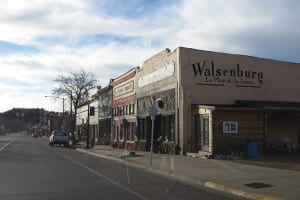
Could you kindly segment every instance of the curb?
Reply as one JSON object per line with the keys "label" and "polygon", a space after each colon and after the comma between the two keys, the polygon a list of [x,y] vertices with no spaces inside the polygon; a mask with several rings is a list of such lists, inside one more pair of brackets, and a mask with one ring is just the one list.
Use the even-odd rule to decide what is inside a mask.
{"label": "curb", "polygon": [[253,192],[243,190],[228,186],[211,181],[206,181],[204,184],[205,187],[213,189],[227,193],[233,194],[233,195],[241,197],[248,199],[255,200],[282,200],[279,198],[268,195],[265,195]]}
{"label": "curb", "polygon": [[282,200],[279,198],[268,195],[265,195],[257,193],[239,189],[214,182],[215,181],[206,181],[192,180],[183,176],[180,176],[176,175],[171,171],[169,172],[157,170],[157,168],[153,167],[148,167],[142,164],[134,162],[125,162],[128,160],[117,158],[110,156],[102,155],[82,149],[78,148],[76,148],[76,152],[77,151],[88,154],[94,156],[110,160],[116,161],[120,163],[125,163],[130,166],[149,171],[153,173],[173,178],[179,181],[180,181],[184,182],[188,184],[201,186],[206,188],[215,190],[233,195],[247,199],[252,200]]}

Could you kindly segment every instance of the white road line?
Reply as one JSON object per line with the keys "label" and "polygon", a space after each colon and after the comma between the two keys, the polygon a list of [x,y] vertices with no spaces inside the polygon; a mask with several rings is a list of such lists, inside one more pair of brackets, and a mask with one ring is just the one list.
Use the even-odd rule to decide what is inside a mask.
{"label": "white road line", "polygon": [[170,162],[171,160],[171,169],[173,173],[175,170],[174,160],[172,156]]}
{"label": "white road line", "polygon": [[226,164],[221,162],[217,160],[214,160],[212,161],[219,165],[235,173],[240,174],[244,174],[242,172],[236,169],[235,169],[232,167],[228,165],[226,165]]}
{"label": "white road line", "polygon": [[[130,189],[125,186],[122,185],[110,178],[102,174],[91,168],[80,162],[65,154],[58,151],[53,148],[47,148],[49,149],[64,157],[69,160],[85,169],[101,178],[102,178],[115,185],[129,192],[142,199],[146,200],[150,200],[150,199]],[[41,145],[43,146],[42,143]]]}
{"label": "white road line", "polygon": [[4,150],[10,143],[11,145],[11,142],[9,142],[5,144],[0,150],[0,152]]}

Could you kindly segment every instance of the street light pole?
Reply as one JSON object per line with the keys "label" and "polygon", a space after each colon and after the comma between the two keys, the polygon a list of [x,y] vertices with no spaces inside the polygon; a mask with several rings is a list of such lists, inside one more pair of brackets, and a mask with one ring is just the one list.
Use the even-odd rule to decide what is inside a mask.
{"label": "street light pole", "polygon": [[86,148],[88,149],[90,148],[89,144],[90,136],[89,132],[90,130],[90,119],[89,121],[90,115],[90,101],[88,98],[88,104],[87,119],[87,128],[86,132],[87,130],[86,137]]}

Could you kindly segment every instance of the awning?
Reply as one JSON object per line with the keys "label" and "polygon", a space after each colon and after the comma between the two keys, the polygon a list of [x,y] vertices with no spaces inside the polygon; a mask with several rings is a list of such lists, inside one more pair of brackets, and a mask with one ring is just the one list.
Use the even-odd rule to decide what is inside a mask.
{"label": "awning", "polygon": [[271,101],[250,101],[240,100],[236,100],[236,105],[240,107],[258,108],[268,110],[300,110],[300,102],[289,102]]}

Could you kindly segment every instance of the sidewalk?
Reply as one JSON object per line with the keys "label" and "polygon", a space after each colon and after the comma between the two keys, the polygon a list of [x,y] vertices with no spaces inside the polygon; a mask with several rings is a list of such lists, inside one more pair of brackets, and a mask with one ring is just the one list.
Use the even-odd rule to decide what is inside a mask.
{"label": "sidewalk", "polygon": [[[118,149],[103,145],[97,145],[90,149],[84,149],[84,144],[75,146],[76,150],[82,152],[120,162],[127,162],[127,164],[159,174],[169,176],[189,184],[207,187],[240,196],[249,199],[299,199],[300,193],[299,187],[300,185],[300,171],[278,169],[258,166],[223,160],[205,159],[174,155],[158,154],[153,154],[152,166],[150,163],[150,152],[145,152],[135,151],[135,155],[129,155],[130,151],[123,149]],[[247,186],[246,184],[252,185],[252,187]]]}

